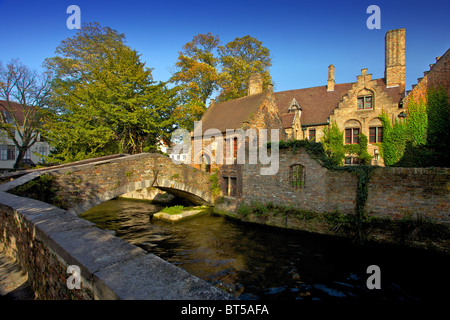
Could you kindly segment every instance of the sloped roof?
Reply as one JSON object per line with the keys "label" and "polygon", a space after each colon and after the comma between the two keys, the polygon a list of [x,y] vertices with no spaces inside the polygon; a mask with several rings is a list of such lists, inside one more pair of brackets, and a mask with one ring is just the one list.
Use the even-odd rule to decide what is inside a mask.
{"label": "sloped roof", "polygon": [[8,101],[0,100],[0,112],[5,112],[3,111],[11,112],[13,109],[15,118],[16,118],[20,125],[22,125],[24,120],[24,114],[23,109],[24,111],[23,105],[18,103],[10,101],[8,105]]}
{"label": "sloped roof", "polygon": [[287,114],[292,100],[294,97],[299,104],[302,110],[301,121],[302,125],[311,124],[325,123],[333,110],[337,105],[344,94],[352,87],[352,83],[346,83],[344,84],[335,84],[335,91],[327,91],[327,86],[323,86],[285,91],[275,93],[275,97],[280,114]]}
{"label": "sloped roof", "polygon": [[[294,118],[294,113],[288,111],[294,97],[302,109],[301,120],[301,125],[311,125],[325,123],[342,98],[352,87],[353,83],[343,83],[341,84],[335,84],[334,91],[327,91],[327,86],[322,86],[300,89],[276,92],[274,94],[281,119],[285,128],[291,128]],[[202,134],[208,129],[214,128],[224,132],[228,129],[236,129],[241,128],[244,122],[249,120],[252,114],[257,111],[268,91],[248,96],[212,105],[206,111],[202,118]],[[378,85],[396,102],[402,100],[402,94],[399,87],[386,88],[385,79],[376,79]]]}
{"label": "sloped roof", "polygon": [[228,129],[237,129],[242,127],[244,121],[248,121],[253,113],[256,112],[262,101],[265,96],[266,92],[252,95],[212,105],[207,109],[202,118],[202,135],[205,130],[213,128],[224,132]]}
{"label": "sloped roof", "polygon": [[279,117],[281,117],[282,123],[284,128],[290,128],[292,127],[295,116],[295,113],[292,112],[290,113],[283,114]]}
{"label": "sloped roof", "polygon": [[[327,91],[327,86],[322,86],[300,89],[284,91],[274,93],[279,111],[283,118],[288,112],[292,99],[295,98],[298,102],[302,110],[301,121],[301,125],[308,125],[326,123],[328,118],[336,107],[346,92],[351,89],[354,83],[343,83],[341,84],[335,84],[334,91]],[[399,87],[386,88],[386,85],[384,79],[376,79],[378,85],[382,86],[383,90],[396,101],[400,101],[402,97]]]}

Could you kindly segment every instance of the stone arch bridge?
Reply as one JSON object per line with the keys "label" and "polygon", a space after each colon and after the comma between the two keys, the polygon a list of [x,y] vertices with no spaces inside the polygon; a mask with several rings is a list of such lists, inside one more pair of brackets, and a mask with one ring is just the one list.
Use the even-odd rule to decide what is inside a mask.
{"label": "stone arch bridge", "polygon": [[210,174],[184,164],[176,164],[168,157],[155,153],[144,153],[135,155],[118,155],[82,161],[41,170],[35,170],[4,184],[0,185],[0,191],[6,191],[23,184],[44,174],[52,176],[51,182],[54,194],[54,203],[60,205],[72,213],[77,215],[101,203],[117,197],[129,192],[146,188],[153,187],[186,199],[198,205],[212,205],[213,201]]}

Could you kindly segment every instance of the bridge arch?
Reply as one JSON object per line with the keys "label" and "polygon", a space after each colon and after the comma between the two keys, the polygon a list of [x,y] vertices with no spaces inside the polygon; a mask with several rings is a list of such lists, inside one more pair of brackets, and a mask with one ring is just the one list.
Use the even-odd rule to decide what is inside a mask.
{"label": "bridge arch", "polygon": [[203,205],[212,205],[213,201],[211,192],[210,179],[211,174],[184,164],[175,164],[169,157],[154,153],[145,153],[134,155],[125,155],[118,158],[97,161],[93,160],[87,163],[70,165],[66,165],[62,168],[58,168],[44,171],[52,176],[52,187],[57,190],[55,197],[62,200],[65,208],[71,213],[78,215],[95,206],[129,192],[151,187],[157,188],[179,197],[183,197],[196,204]]}

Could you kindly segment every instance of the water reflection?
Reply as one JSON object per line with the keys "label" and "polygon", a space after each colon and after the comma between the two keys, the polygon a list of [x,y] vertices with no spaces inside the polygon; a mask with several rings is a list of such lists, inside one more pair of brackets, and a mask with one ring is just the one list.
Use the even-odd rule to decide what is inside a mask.
{"label": "water reflection", "polygon": [[[430,292],[437,292],[437,287],[447,280],[448,257],[428,254],[411,250],[391,247],[382,247],[362,248],[351,245],[348,241],[301,233],[285,232],[275,229],[242,224],[211,214],[176,223],[169,223],[151,219],[151,215],[162,208],[149,203],[123,200],[112,200],[85,212],[82,217],[96,223],[100,228],[113,230],[117,236],[152,253],[225,290],[242,299],[368,299],[419,299],[427,297]],[[382,273],[382,290],[368,290],[366,284],[367,277],[366,268],[373,264],[380,266]]]}

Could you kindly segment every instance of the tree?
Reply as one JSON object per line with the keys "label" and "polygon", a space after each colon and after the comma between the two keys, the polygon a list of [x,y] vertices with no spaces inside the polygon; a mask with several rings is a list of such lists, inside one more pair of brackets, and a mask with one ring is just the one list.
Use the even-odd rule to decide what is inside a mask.
{"label": "tree", "polygon": [[41,125],[41,114],[42,108],[46,105],[50,90],[50,84],[51,76],[48,72],[40,74],[24,65],[17,60],[12,60],[4,67],[0,62],[0,100],[0,106],[1,114],[0,129],[6,133],[6,137],[12,141],[17,149],[18,153],[13,167],[17,168],[21,167],[25,155],[28,149],[36,143],[39,136],[39,129]]}
{"label": "tree", "polygon": [[181,102],[174,113],[178,126],[189,130],[193,130],[193,122],[200,119],[206,109],[206,103],[216,92],[220,93],[216,99],[220,102],[245,96],[247,95],[248,79],[251,74],[257,72],[262,74],[264,87],[271,83],[271,79],[269,71],[271,64],[270,51],[262,45],[261,41],[249,36],[235,39],[224,46],[220,45],[219,36],[209,33],[195,35],[193,40],[185,45],[179,55],[175,71],[169,81],[178,85]]}
{"label": "tree", "polygon": [[178,85],[180,103],[175,111],[174,116],[179,126],[191,130],[193,129],[193,122],[200,119],[206,108],[207,101],[218,87],[220,78],[218,70],[220,62],[216,55],[216,50],[220,42],[219,36],[208,33],[195,35],[192,41],[185,44],[182,51],[179,54],[178,60],[175,65],[176,69],[169,81]]}
{"label": "tree", "polygon": [[260,73],[263,78],[263,88],[266,88],[272,82],[269,70],[272,64],[270,54],[270,50],[262,45],[262,42],[248,35],[241,38],[237,38],[223,46],[219,46],[219,54],[222,67],[221,80],[221,91],[218,97],[218,101],[221,102],[242,97],[247,95],[248,83],[248,79],[252,73]]}
{"label": "tree", "polygon": [[47,115],[46,128],[49,132],[48,136],[55,146],[55,152],[50,156],[61,161],[71,161],[121,152],[134,154],[154,146],[158,137],[167,135],[173,128],[172,112],[175,105],[175,91],[167,89],[166,84],[153,81],[151,70],[141,61],[138,52],[125,45],[125,36],[107,27],[102,28],[98,23],[84,24],[75,37],[64,40],[57,48],[55,57],[46,59],[45,66],[55,74],[52,84],[51,111]]}

